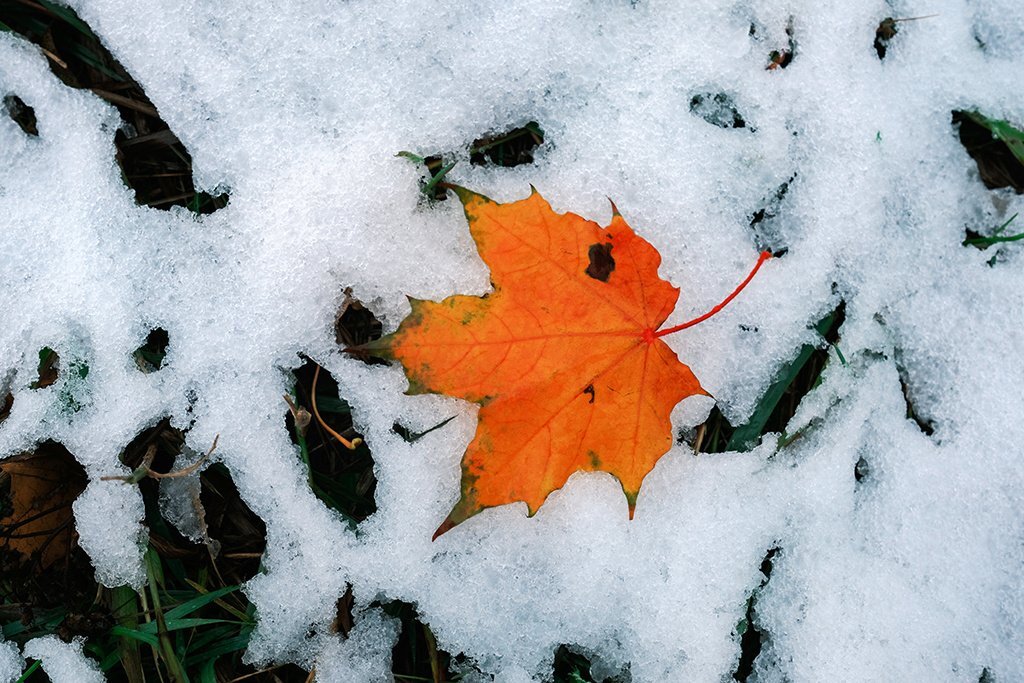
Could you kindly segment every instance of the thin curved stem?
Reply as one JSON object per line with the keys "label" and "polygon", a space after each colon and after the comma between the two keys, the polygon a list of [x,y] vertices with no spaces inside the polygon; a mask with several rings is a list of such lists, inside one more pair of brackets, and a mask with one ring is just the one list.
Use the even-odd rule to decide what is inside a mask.
{"label": "thin curved stem", "polygon": [[735,298],[750,282],[754,277],[765,261],[772,257],[771,253],[767,251],[762,251],[757,262],[749,274],[736,288],[732,293],[721,302],[705,314],[676,326],[660,330],[652,335],[656,338],[665,336],[688,328],[696,325],[710,318],[719,312]]}
{"label": "thin curved stem", "polygon": [[319,364],[316,364],[311,390],[311,406],[315,417],[322,428],[341,443],[346,448],[354,451],[363,440],[357,438],[351,441],[343,437],[329,426],[320,415],[318,410],[316,398],[316,391],[320,370]]}

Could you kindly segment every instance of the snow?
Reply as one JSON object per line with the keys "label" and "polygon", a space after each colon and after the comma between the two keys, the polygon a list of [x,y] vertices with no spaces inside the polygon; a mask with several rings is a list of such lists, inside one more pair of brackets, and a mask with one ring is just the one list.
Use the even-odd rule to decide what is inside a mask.
{"label": "snow", "polygon": [[19,677],[24,666],[24,662],[17,648],[14,644],[0,640],[0,682],[5,683],[11,683]]}
{"label": "snow", "polygon": [[[675,3],[512,0],[468,9],[454,2],[324,3],[322,10],[257,0],[211,3],[78,0],[69,2],[138,81],[194,158],[197,187],[230,191],[229,206],[208,216],[139,207],[121,181],[112,143],[118,114],[95,96],[60,85],[35,47],[0,32],[0,94],[15,93],[37,111],[37,139],[0,116],[0,386],[14,391],[14,409],[0,427],[0,458],[47,438],[61,441],[83,465],[91,482],[74,507],[81,540],[103,583],[142,585],[143,504],[136,488],[99,477],[126,473],[117,456],[137,433],[167,415],[188,429],[187,446],[225,464],[249,507],[268,524],[264,571],[244,588],[260,614],[248,660],[316,664],[320,681],[387,680],[397,625],[370,605],[381,598],[413,602],[443,649],[466,655],[484,681],[545,680],[557,645],[572,645],[608,676],[628,668],[633,681],[720,680],[735,670],[748,597],[756,591],[755,621],[767,640],[753,672],[757,680],[977,680],[985,668],[998,680],[1024,679],[1022,540],[1024,372],[1024,242],[981,251],[960,246],[966,227],[987,233],[1024,207],[1022,195],[986,189],[950,123],[951,110],[974,109],[1024,124],[1019,75],[1024,67],[1024,5],[1013,1],[811,3],[777,0]],[[421,168],[394,154],[402,149],[460,160],[448,178],[503,201],[524,197],[533,183],[557,209],[608,222],[610,196],[624,216],[664,256],[660,274],[683,289],[670,325],[708,310],[748,272],[764,239],[785,249],[726,311],[700,326],[667,338],[735,425],[745,421],[781,366],[818,338],[812,326],[843,299],[847,314],[839,343],[849,365],[832,362],[786,432],[803,436],[782,448],[773,436],[749,452],[694,456],[686,443],[666,454],[645,482],[631,523],[619,485],[608,474],[577,474],[531,519],[520,504],[489,510],[430,542],[458,495],[460,458],[475,429],[476,408],[442,396],[407,396],[400,368],[368,367],[340,353],[331,327],[347,286],[393,330],[408,311],[407,299],[485,293],[488,283],[456,201],[427,204],[419,193]],[[353,532],[311,493],[284,425],[282,398],[301,353],[318,360],[337,380],[376,459],[378,511]],[[467,163],[472,140],[537,120],[546,133],[533,164],[504,168]],[[25,648],[55,680],[103,680],[98,672],[61,673],[61,666],[85,666],[79,647],[42,638]],[[89,378],[30,390],[38,349],[89,361]],[[723,129],[689,110],[695,94],[728,93],[747,126]],[[156,325],[169,332],[168,357],[159,373],[138,373],[130,354]],[[336,602],[351,584],[358,622],[347,641],[330,632]],[[872,47],[875,27],[885,16],[912,17],[940,14],[901,25],[882,62]],[[792,178],[775,216],[755,236],[749,218]],[[456,420],[410,445],[390,431],[395,420],[422,430],[452,415]],[[701,423],[711,403],[695,398],[675,410],[677,429]],[[787,69],[765,70],[768,52],[786,47],[791,16],[796,53]],[[931,437],[906,418],[901,376],[917,413],[935,426]],[[184,483],[163,488],[163,506],[196,529],[169,497],[193,495]],[[758,569],[770,548],[778,548],[769,582]],[[82,406],[76,413],[61,405],[69,391]]]}
{"label": "snow", "polygon": [[51,635],[30,640],[25,646],[25,656],[42,661],[43,669],[53,683],[103,683],[106,679],[96,662],[89,658],[83,652],[84,638],[77,638],[68,643],[63,642],[56,636]]}

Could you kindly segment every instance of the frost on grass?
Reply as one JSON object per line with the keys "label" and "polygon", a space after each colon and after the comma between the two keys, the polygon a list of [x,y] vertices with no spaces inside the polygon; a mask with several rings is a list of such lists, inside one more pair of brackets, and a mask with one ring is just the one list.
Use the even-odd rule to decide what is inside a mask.
{"label": "frost on grass", "polygon": [[[226,465],[247,504],[268,525],[264,571],[245,586],[260,618],[248,655],[251,661],[290,660],[319,669],[321,680],[385,679],[396,626],[370,607],[378,599],[412,602],[445,651],[464,654],[482,680],[545,680],[558,645],[588,654],[596,673],[628,672],[633,681],[719,680],[736,672],[748,613],[763,638],[750,674],[760,680],[971,680],[1024,678],[1022,551],[1024,365],[1024,242],[1002,244],[999,257],[960,245],[966,229],[987,235],[1024,206],[1012,189],[988,190],[950,123],[950,111],[972,111],[1024,125],[1018,78],[1024,65],[1024,10],[1018,2],[945,2],[935,17],[902,23],[882,62],[874,50],[875,29],[891,8],[863,3],[701,2],[687,4],[508,2],[468,12],[456,5],[351,3],[316,12],[264,2],[147,4],[98,0],[71,3],[137,80],[192,155],[197,188],[232,187],[231,205],[207,216],[139,207],[119,176],[113,140],[120,123],[113,108],[54,79],[37,49],[0,32],[0,96],[15,96],[34,113],[37,136],[0,115],[0,377],[15,399],[0,429],[0,458],[49,438],[65,444],[91,478],[75,509],[83,545],[106,584],[141,583],[142,501],[137,488],[99,478],[128,472],[117,457],[138,433],[167,416],[197,454],[221,435],[214,459]],[[409,309],[405,298],[484,293],[489,285],[457,204],[423,199],[420,167],[394,154],[401,150],[458,162],[448,177],[503,201],[525,196],[532,182],[560,209],[607,221],[607,196],[664,257],[661,272],[684,292],[669,325],[709,309],[747,271],[761,243],[787,249],[724,314],[669,340],[734,425],[746,421],[781,368],[818,337],[813,325],[843,299],[847,315],[839,344],[848,364],[830,363],[782,437],[769,436],[748,452],[694,455],[685,443],[666,455],[645,482],[632,523],[620,489],[608,474],[578,474],[532,519],[517,505],[487,511],[431,543],[430,538],[458,495],[459,461],[475,427],[475,408],[444,397],[402,395],[407,383],[397,367],[370,366],[341,354],[332,326],[349,287],[392,331]],[[314,496],[280,415],[302,356],[331,372],[374,456],[377,512],[354,528]],[[522,165],[470,164],[473,141],[542,121],[545,140]],[[171,340],[158,372],[141,372],[134,354],[158,328]],[[39,348],[56,349],[66,369],[49,388],[32,389]],[[331,631],[335,602],[352,585],[358,623],[346,641]],[[909,419],[902,384],[934,430],[929,438]],[[710,408],[682,405],[675,427],[693,427]],[[418,434],[454,415],[448,425],[410,443],[392,430],[396,422]],[[766,586],[759,567],[771,547],[781,548]],[[903,3],[902,16],[931,15],[932,5]],[[72,359],[89,368],[86,376],[66,371]]]}

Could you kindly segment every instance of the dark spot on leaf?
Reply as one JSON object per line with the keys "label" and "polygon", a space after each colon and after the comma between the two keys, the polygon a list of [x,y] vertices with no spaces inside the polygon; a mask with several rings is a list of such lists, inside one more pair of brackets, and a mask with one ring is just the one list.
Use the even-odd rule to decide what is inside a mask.
{"label": "dark spot on leaf", "polygon": [[589,394],[589,404],[594,404],[596,396],[595,391],[593,384],[590,384],[584,389],[582,393]]}
{"label": "dark spot on leaf", "polygon": [[613,246],[611,243],[595,243],[589,247],[588,253],[589,261],[589,265],[584,272],[590,277],[603,282],[608,282],[609,278],[615,267],[615,261],[611,254]]}
{"label": "dark spot on leaf", "polygon": [[600,467],[601,461],[599,456],[594,450],[588,450],[587,455],[589,462],[592,467],[596,468]]}
{"label": "dark spot on leaf", "polygon": [[26,134],[34,137],[38,136],[37,119],[33,108],[24,103],[20,98],[15,95],[8,95],[3,98],[3,107],[6,113]]}

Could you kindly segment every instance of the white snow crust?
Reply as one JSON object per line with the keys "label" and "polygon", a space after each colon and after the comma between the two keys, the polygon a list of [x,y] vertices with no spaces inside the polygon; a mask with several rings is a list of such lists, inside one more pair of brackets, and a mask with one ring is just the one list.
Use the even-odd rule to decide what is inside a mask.
{"label": "white snow crust", "polygon": [[11,683],[19,678],[24,665],[24,661],[17,647],[14,643],[4,642],[0,636],[0,683]]}
{"label": "white snow crust", "polygon": [[51,635],[30,640],[25,646],[25,656],[41,661],[43,669],[53,683],[104,683],[106,679],[96,662],[83,653],[84,638],[77,638],[68,643],[62,642],[57,636]]}
{"label": "white snow crust", "polygon": [[[14,391],[13,411],[0,426],[0,459],[52,438],[68,446],[92,480],[74,507],[81,543],[106,585],[142,584],[143,504],[137,488],[99,478],[125,472],[117,456],[137,433],[169,414],[198,454],[220,434],[214,459],[227,466],[245,501],[268,525],[265,571],[244,588],[260,616],[247,659],[316,665],[321,681],[387,681],[398,625],[370,605],[390,598],[413,603],[443,649],[467,656],[473,681],[549,680],[554,649],[562,643],[590,656],[599,676],[628,670],[633,681],[720,681],[735,670],[748,597],[758,589],[755,620],[765,639],[751,681],[887,680],[976,681],[985,669],[998,681],[1024,680],[1024,363],[1024,241],[982,251],[961,246],[966,227],[986,234],[1024,208],[1022,195],[986,189],[950,122],[951,110],[974,109],[1024,125],[1024,5],[1016,0],[921,2],[509,0],[500,3],[334,2],[74,0],[69,3],[137,80],[193,156],[198,188],[230,191],[230,205],[208,216],[138,207],[115,162],[116,111],[91,94],[62,86],[33,46],[0,32],[0,95],[15,93],[38,114],[38,139],[0,115],[0,389]],[[475,429],[476,408],[445,396],[408,396],[400,367],[370,367],[341,353],[331,328],[347,287],[393,330],[409,310],[407,299],[485,293],[489,283],[457,201],[427,203],[419,192],[422,167],[394,155],[402,149],[460,160],[448,179],[503,201],[525,197],[532,183],[555,207],[607,223],[611,196],[624,216],[664,256],[660,274],[683,290],[671,324],[704,312],[731,290],[757,258],[749,217],[793,177],[776,217],[763,227],[789,253],[768,263],[743,295],[712,321],[666,338],[735,424],[744,422],[780,369],[806,343],[821,344],[813,325],[843,299],[847,308],[840,345],[849,365],[832,362],[787,431],[803,435],[782,449],[774,436],[749,452],[694,456],[688,443],[673,448],[646,479],[631,522],[620,487],[608,474],[577,474],[530,519],[523,504],[491,509],[430,542],[458,495],[461,456]],[[353,531],[311,493],[283,420],[283,402],[303,353],[333,373],[376,460],[378,511]],[[533,120],[546,131],[534,163],[508,168],[468,164],[471,141]],[[72,646],[43,638],[26,647],[56,681],[103,680]],[[32,390],[37,353],[44,346],[89,363],[89,377]],[[689,111],[695,93],[730,94],[747,127],[722,129]],[[159,373],[139,373],[130,355],[156,325],[169,332],[168,358]],[[347,641],[329,631],[337,600],[352,585],[358,623]],[[935,15],[902,24],[882,62],[871,45],[881,18]],[[703,422],[711,401],[693,398],[677,408],[674,425],[681,430]],[[452,415],[457,419],[411,445],[392,433],[393,422],[424,429]],[[786,69],[766,70],[768,52],[786,47],[790,21],[797,52]],[[901,372],[918,414],[935,426],[931,437],[906,418]],[[758,568],[770,548],[778,548],[768,584]],[[72,391],[82,409],[69,413],[58,397]]]}

